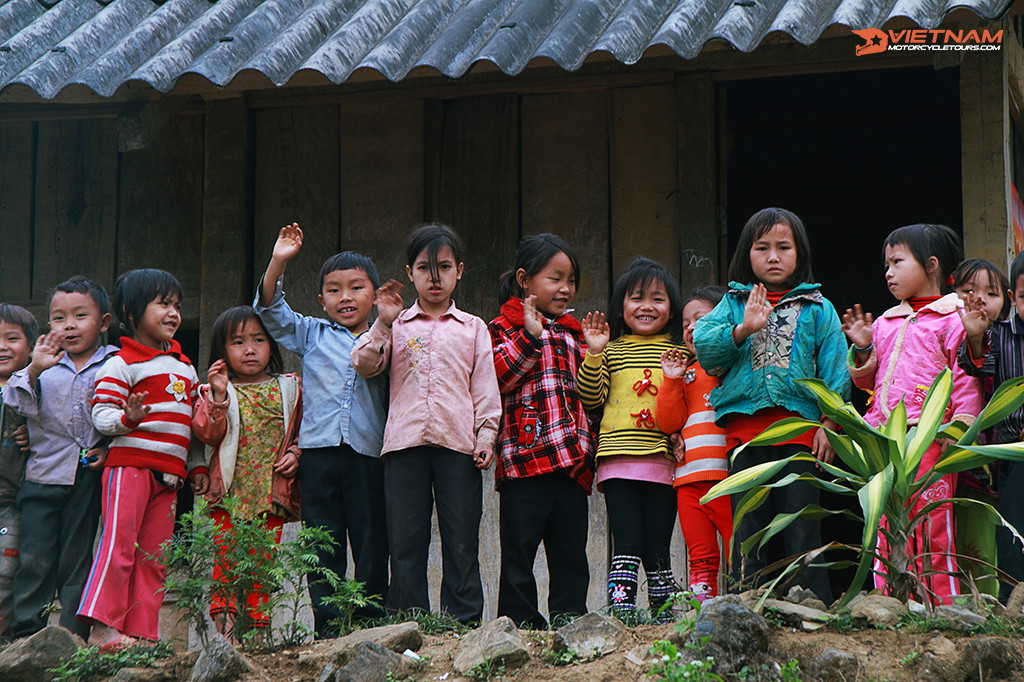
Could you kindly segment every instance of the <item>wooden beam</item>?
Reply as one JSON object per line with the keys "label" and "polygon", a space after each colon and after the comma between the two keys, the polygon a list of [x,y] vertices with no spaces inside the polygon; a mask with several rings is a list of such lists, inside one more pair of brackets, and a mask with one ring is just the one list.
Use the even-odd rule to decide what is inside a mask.
{"label": "wooden beam", "polygon": [[966,257],[984,258],[1006,267],[1012,257],[1010,190],[1011,181],[1010,122],[1008,114],[1007,68],[1003,52],[969,53],[960,66],[960,100],[961,114],[963,223]]}
{"label": "wooden beam", "polygon": [[252,300],[249,245],[251,241],[251,163],[249,115],[244,98],[210,101],[206,103],[204,142],[202,224],[200,323],[200,352],[196,366],[205,365],[213,322],[224,309]]}
{"label": "wooden beam", "polygon": [[715,86],[710,73],[679,76],[675,88],[676,109],[678,113],[679,231],[681,244],[680,281],[684,297],[694,288],[716,283],[718,267],[719,235],[716,189],[717,164],[714,138],[716,129],[715,108]]}
{"label": "wooden beam", "polygon": [[148,145],[171,119],[185,105],[189,98],[185,96],[170,96],[147,102],[139,101],[130,103],[117,115],[118,151],[123,153],[142,149]]}

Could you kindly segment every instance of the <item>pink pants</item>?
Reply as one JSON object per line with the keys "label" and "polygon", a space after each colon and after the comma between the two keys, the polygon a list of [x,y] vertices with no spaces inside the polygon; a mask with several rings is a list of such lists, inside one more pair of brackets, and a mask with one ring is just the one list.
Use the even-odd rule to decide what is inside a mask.
{"label": "pink pants", "polygon": [[159,612],[163,599],[165,568],[155,557],[159,557],[161,545],[172,537],[176,497],[175,491],[156,481],[151,470],[131,467],[112,467],[104,470],[102,479],[101,532],[100,542],[84,592],[78,614],[81,619],[109,626],[128,636],[150,640],[159,639]]}
{"label": "pink pants", "polygon": [[[955,517],[952,503],[946,503],[930,511],[924,521],[916,527],[908,541],[907,550],[908,557],[917,557],[914,565],[918,574],[928,572],[923,581],[931,596],[932,601],[937,604],[953,604],[953,597],[960,594],[954,538],[955,534]],[[943,477],[920,495],[912,506],[912,518],[916,517],[923,508],[934,501],[953,498],[957,478],[955,473]],[[919,471],[927,473],[931,471],[941,452],[938,444],[933,444],[923,456]],[[884,588],[884,580],[877,572],[885,572],[885,567],[877,560],[874,566],[876,573],[874,580],[875,586],[880,589]],[[890,551],[883,535],[878,533],[878,551],[887,556]]]}

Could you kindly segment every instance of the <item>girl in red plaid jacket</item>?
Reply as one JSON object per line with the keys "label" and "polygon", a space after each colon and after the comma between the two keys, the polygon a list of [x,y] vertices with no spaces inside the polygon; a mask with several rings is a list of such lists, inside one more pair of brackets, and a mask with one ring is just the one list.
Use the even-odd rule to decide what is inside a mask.
{"label": "girl in red plaid jacket", "polygon": [[580,322],[567,310],[575,295],[581,268],[571,247],[557,235],[539,233],[520,242],[515,268],[504,275],[500,290],[501,314],[489,324],[503,409],[497,457],[496,487],[500,495],[501,571],[497,615],[507,615],[517,623],[545,629],[548,624],[539,611],[533,567],[540,542],[544,542],[549,574],[548,615],[587,613],[589,574],[586,546],[588,531],[588,499],[593,479],[592,458],[596,439],[577,393],[575,377],[586,351]]}

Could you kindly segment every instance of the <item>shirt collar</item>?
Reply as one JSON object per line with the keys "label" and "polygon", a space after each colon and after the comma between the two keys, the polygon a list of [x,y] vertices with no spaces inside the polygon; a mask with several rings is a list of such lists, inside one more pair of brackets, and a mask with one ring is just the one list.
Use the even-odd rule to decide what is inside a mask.
{"label": "shirt collar", "polygon": [[[447,310],[438,317],[442,318],[450,316],[463,323],[469,322],[474,316],[458,309],[453,299]],[[430,317],[419,305],[418,297],[411,306],[399,314],[398,319],[403,321],[407,321],[421,315]]]}
{"label": "shirt collar", "polygon": [[[115,346],[104,344],[100,344],[83,368],[83,370],[97,363],[104,361],[109,357],[117,353],[119,349]],[[59,364],[64,365],[78,373],[78,370],[66,351],[59,360]]]}
{"label": "shirt collar", "polygon": [[[952,313],[962,306],[961,298],[955,293],[950,293],[927,305],[920,309],[917,314],[919,315],[927,311],[933,312],[944,315]],[[883,313],[883,317],[906,317],[915,313],[907,301],[903,301]]]}
{"label": "shirt collar", "polygon": [[122,347],[119,354],[126,363],[130,364],[150,360],[161,355],[170,355],[187,364],[191,364],[187,357],[183,355],[179,344],[176,340],[170,339],[167,350],[158,350],[139,343],[128,337],[120,337]]}

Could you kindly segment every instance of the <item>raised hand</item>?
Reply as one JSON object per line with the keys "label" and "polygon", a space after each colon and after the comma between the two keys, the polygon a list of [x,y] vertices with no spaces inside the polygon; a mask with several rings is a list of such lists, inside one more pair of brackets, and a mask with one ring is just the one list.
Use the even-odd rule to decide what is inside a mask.
{"label": "raised hand", "polygon": [[539,339],[543,333],[543,319],[536,307],[536,295],[531,295],[524,299],[523,303],[524,321],[524,327],[533,337]]}
{"label": "raised hand", "polygon": [[985,335],[992,323],[984,310],[984,303],[981,297],[974,294],[969,294],[964,301],[964,309],[956,309],[966,332],[967,340],[974,358],[980,359],[984,353],[984,341]]}
{"label": "raised hand", "polygon": [[297,223],[292,223],[281,228],[273,250],[272,259],[284,263],[289,261],[297,255],[302,248],[303,238],[303,234],[301,229]]}
{"label": "raised hand", "polygon": [[738,344],[765,327],[769,318],[772,308],[767,298],[767,290],[763,284],[759,283],[753,287],[745,305],[743,319],[741,323],[734,328],[734,340]]}
{"label": "raised hand", "polygon": [[600,312],[591,312],[586,315],[582,322],[582,327],[585,340],[588,346],[588,352],[595,355],[603,352],[610,340],[610,327],[606,320],[604,313]]}
{"label": "raised hand", "polygon": [[663,375],[667,378],[679,379],[683,377],[690,361],[688,354],[685,353],[682,348],[670,348],[663,353],[660,359]]}
{"label": "raised hand", "polygon": [[224,359],[219,359],[211,364],[207,372],[207,376],[211,389],[211,397],[214,402],[221,403],[227,398],[227,385],[229,380],[228,367]]}
{"label": "raised hand", "polygon": [[873,319],[872,314],[864,312],[860,304],[855,304],[852,309],[847,309],[842,318],[842,328],[848,339],[857,347],[866,348],[871,345],[873,337],[873,331],[872,327]]}
{"label": "raised hand", "polygon": [[124,411],[127,419],[134,422],[141,422],[152,407],[144,404],[144,400],[148,396],[148,392],[144,392],[138,393],[134,393],[128,396]]}
{"label": "raised hand", "polygon": [[38,338],[33,349],[29,369],[30,378],[34,382],[42,372],[58,364],[64,354],[61,346],[64,336],[62,332],[52,331]]}
{"label": "raised hand", "polygon": [[403,309],[403,303],[401,295],[404,285],[393,279],[389,279],[376,290],[375,301],[379,320],[384,324],[390,327]]}

